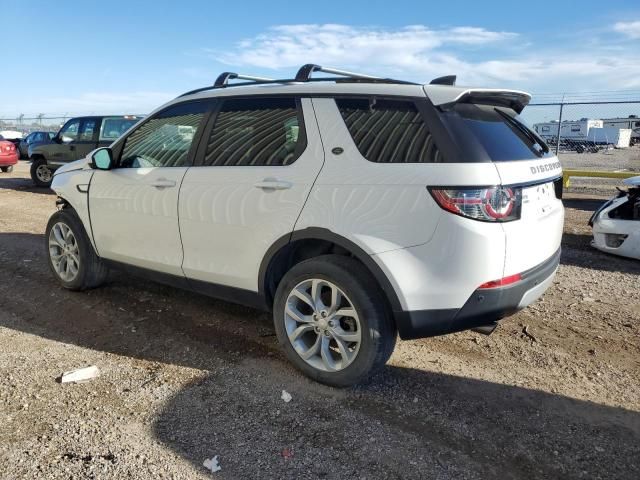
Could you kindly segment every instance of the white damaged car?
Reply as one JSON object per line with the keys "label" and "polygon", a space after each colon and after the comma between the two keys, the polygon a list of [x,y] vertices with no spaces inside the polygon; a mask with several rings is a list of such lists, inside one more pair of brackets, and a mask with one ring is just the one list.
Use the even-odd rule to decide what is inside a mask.
{"label": "white damaged car", "polygon": [[592,246],[602,251],[630,258],[640,259],[640,175],[624,180],[625,185],[630,187],[626,190],[619,190],[615,196],[606,202],[594,213],[589,222],[593,229],[593,237]]}

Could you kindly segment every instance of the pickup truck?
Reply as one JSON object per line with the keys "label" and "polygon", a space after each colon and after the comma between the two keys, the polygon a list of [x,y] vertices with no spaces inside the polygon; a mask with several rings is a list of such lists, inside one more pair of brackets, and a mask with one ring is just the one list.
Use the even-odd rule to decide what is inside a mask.
{"label": "pickup truck", "polygon": [[102,147],[107,147],[140,120],[142,116],[122,115],[120,116],[96,116],[76,117],[72,118],[65,123],[49,144],[37,145],[29,149],[29,155],[32,162],[30,170],[31,177],[35,185],[39,187],[50,187],[53,176],[53,172],[58,168],[66,164],[84,157],[93,150]]}

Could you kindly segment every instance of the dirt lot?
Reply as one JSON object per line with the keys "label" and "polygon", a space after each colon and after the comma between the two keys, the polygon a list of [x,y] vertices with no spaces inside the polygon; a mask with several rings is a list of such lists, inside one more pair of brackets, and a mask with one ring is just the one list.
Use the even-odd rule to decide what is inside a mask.
{"label": "dirt lot", "polygon": [[[270,319],[266,314],[114,273],[105,287],[85,293],[70,293],[58,287],[46,267],[43,234],[47,218],[54,210],[54,197],[49,191],[31,189],[24,163],[11,175],[0,175],[0,478],[34,478],[589,478],[640,479],[640,262],[608,256],[590,249],[587,218],[604,197],[573,192],[566,196],[567,217],[561,266],[554,285],[541,301],[505,321],[489,338],[467,331],[446,337],[400,343],[384,372],[358,388],[338,390],[311,383],[291,368],[278,350]],[[84,384],[59,384],[54,380],[62,371],[93,364],[101,368],[101,377]],[[201,463],[217,454],[223,470],[212,475]],[[294,397],[289,404],[280,399],[283,388]],[[524,325],[536,340],[522,334]]]}

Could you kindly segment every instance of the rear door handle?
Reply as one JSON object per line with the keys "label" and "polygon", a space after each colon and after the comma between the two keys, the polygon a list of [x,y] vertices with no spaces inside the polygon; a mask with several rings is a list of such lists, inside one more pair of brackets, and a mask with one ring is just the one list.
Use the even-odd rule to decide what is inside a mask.
{"label": "rear door handle", "polygon": [[176,181],[163,178],[160,178],[150,183],[150,185],[159,188],[164,188],[175,187],[176,185]]}
{"label": "rear door handle", "polygon": [[279,190],[283,190],[291,188],[293,184],[290,182],[285,181],[281,181],[271,178],[267,178],[262,181],[255,183],[254,186],[258,188],[266,189]]}

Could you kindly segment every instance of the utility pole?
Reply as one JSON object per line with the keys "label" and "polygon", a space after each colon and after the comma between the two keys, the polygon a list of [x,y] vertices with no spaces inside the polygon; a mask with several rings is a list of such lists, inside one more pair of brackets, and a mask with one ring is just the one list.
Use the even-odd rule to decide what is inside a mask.
{"label": "utility pole", "polygon": [[561,130],[563,113],[563,109],[565,97],[565,94],[563,94],[562,99],[560,106],[558,125],[557,139],[556,144],[556,151],[555,153],[557,157],[559,155],[559,151],[561,139]]}

